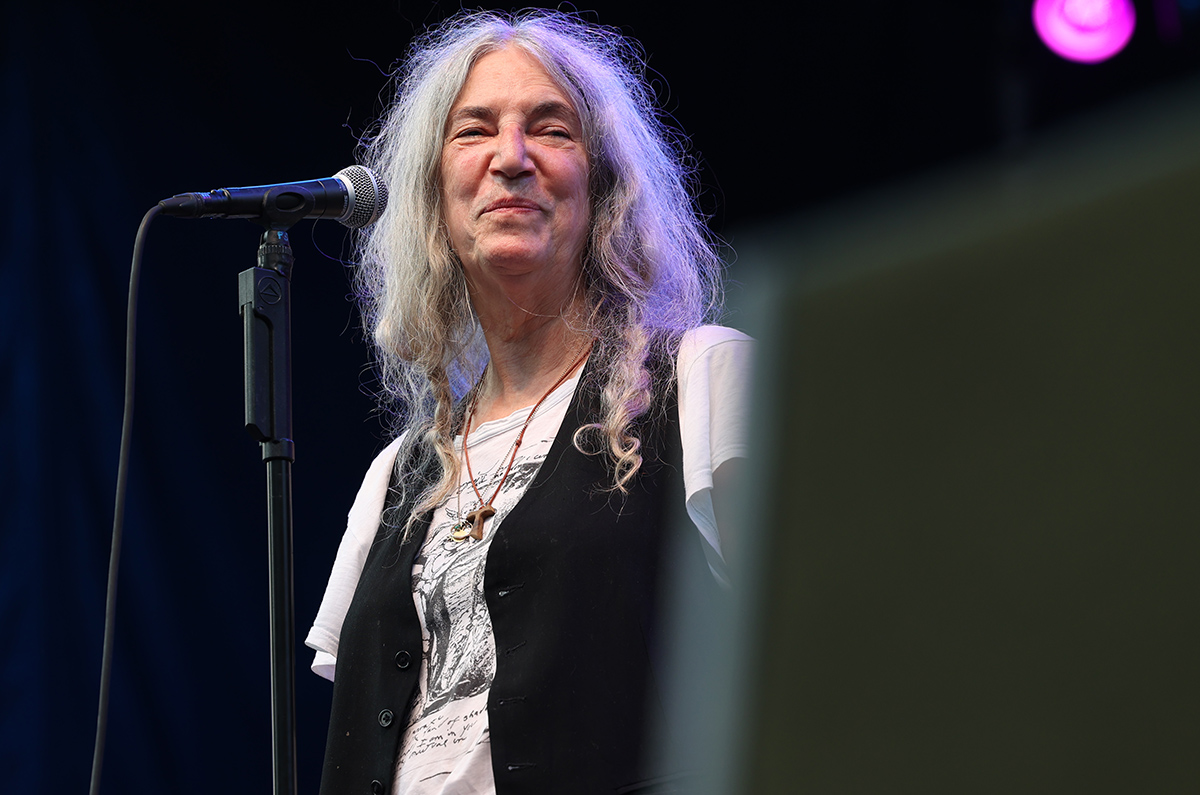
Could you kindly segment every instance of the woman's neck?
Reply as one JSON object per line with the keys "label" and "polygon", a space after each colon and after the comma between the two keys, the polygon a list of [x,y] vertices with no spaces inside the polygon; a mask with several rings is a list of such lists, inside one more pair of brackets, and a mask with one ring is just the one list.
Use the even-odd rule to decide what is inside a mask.
{"label": "woman's neck", "polygon": [[586,330],[582,298],[575,298],[558,314],[551,315],[534,313],[512,305],[513,311],[504,313],[480,313],[480,320],[489,350],[490,360],[475,406],[473,422],[479,423],[507,416],[514,411],[534,404],[564,375],[564,371],[581,356],[591,341],[591,334]]}

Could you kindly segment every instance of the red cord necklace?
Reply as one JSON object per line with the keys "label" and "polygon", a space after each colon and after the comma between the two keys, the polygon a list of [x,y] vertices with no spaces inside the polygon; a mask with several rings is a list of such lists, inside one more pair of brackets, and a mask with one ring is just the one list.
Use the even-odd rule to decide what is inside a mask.
{"label": "red cord necklace", "polygon": [[464,518],[451,527],[450,538],[458,543],[470,537],[482,541],[484,522],[496,513],[492,504],[500,492],[511,470],[525,433],[534,415],[546,398],[567,380],[572,372],[586,359],[594,344],[594,339],[582,353],[536,403],[525,420],[515,441],[505,471],[490,498],[485,501],[479,490],[471,468],[468,449],[468,439],[471,423],[478,396],[473,400],[465,421],[463,437],[463,455],[471,485],[480,503],[480,507],[466,514]]}

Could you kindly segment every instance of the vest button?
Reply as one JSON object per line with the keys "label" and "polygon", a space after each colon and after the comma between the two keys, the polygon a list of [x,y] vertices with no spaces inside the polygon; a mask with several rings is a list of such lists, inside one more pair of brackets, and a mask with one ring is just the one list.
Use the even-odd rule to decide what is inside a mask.
{"label": "vest button", "polygon": [[393,723],[394,715],[392,711],[388,709],[384,709],[379,714],[378,719],[379,725],[385,728],[389,727]]}
{"label": "vest button", "polygon": [[383,795],[384,789],[383,784],[377,780],[373,780],[371,783],[371,792],[375,795]]}
{"label": "vest button", "polygon": [[395,656],[395,662],[398,668],[403,669],[409,668],[411,663],[411,655],[406,651],[401,650]]}

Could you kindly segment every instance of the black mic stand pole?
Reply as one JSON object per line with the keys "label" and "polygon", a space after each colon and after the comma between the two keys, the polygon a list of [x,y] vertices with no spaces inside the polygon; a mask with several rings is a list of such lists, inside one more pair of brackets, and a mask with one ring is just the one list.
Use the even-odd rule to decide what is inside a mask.
{"label": "black mic stand pole", "polygon": [[260,443],[267,473],[271,655],[273,769],[274,795],[296,795],[295,693],[294,688],[295,655],[294,636],[291,468],[294,458],[291,403],[290,283],[293,256],[286,232],[295,218],[262,220],[268,227],[262,236],[257,256],[258,265],[239,274],[239,292],[244,333],[245,422],[248,432]]}

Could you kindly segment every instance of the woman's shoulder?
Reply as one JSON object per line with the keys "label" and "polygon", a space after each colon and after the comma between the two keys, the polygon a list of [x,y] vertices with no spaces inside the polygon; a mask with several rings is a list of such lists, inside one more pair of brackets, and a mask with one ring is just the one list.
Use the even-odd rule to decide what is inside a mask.
{"label": "woman's shoulder", "polygon": [[372,478],[389,477],[399,451],[404,439],[404,433],[401,433],[377,454],[368,469],[368,479]]}
{"label": "woman's shoulder", "polygon": [[697,360],[714,356],[731,357],[739,359],[749,359],[755,343],[750,336],[734,328],[716,325],[705,325],[688,330],[682,337],[677,360],[678,371],[681,375],[687,373]]}
{"label": "woman's shoulder", "polygon": [[364,477],[349,514],[348,521],[348,531],[362,542],[368,544],[373,541],[378,523],[378,517],[383,508],[397,453],[402,443],[402,435],[387,445],[373,460]]}

